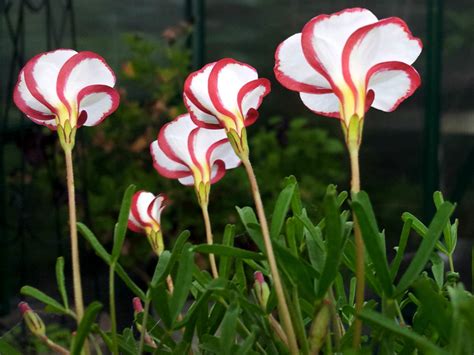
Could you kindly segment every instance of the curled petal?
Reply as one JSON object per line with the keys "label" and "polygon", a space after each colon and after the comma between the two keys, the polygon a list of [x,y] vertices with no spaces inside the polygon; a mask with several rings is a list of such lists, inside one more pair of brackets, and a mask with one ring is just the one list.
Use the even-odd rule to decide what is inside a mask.
{"label": "curled petal", "polygon": [[264,78],[260,78],[249,82],[244,85],[239,91],[237,98],[238,103],[240,111],[244,118],[244,122],[246,126],[251,125],[258,118],[258,114],[257,110],[260,106],[264,97],[269,93],[271,89],[271,85],[269,80]]}
{"label": "curled petal", "polygon": [[390,112],[396,109],[400,103],[413,94],[415,90],[419,87],[421,81],[418,72],[410,65],[399,62],[390,62],[386,63],[382,63],[371,68],[368,74],[367,85],[367,89],[374,92],[374,99],[371,106],[383,111]]}
{"label": "curled petal", "polygon": [[[186,104],[195,109],[190,111],[190,112],[197,124],[201,121],[204,123],[214,123],[208,116],[215,116],[217,112],[210,98],[208,87],[209,77],[212,70],[216,63],[209,63],[201,69],[190,74],[187,78],[184,84],[184,94],[185,104]],[[207,116],[202,116],[202,114],[207,115]]]}
{"label": "curled petal", "polygon": [[274,70],[276,78],[282,85],[291,90],[312,93],[318,93],[322,90],[330,89],[330,84],[324,77],[309,64],[303,52],[301,40],[302,36],[300,32],[283,41],[278,47],[275,54],[275,63]]}
{"label": "curled petal", "polygon": [[131,208],[128,221],[128,225],[131,230],[137,232],[146,232],[146,227],[156,231],[160,231],[160,225],[161,213],[166,206],[166,196],[161,194],[156,196],[150,192],[142,191],[137,191],[132,198]]}
{"label": "curled petal", "polygon": [[81,122],[78,126],[82,125],[89,126],[94,126],[100,123],[108,116],[116,110],[119,104],[120,98],[118,92],[109,86],[103,85],[91,85],[84,88],[78,93],[77,98],[79,105],[79,112],[82,117]]}
{"label": "curled petal", "polygon": [[217,129],[221,128],[218,119],[212,114],[196,105],[192,100],[190,100],[186,94],[183,94],[183,100],[186,107],[189,113],[191,118],[195,124],[201,127],[211,129]]}

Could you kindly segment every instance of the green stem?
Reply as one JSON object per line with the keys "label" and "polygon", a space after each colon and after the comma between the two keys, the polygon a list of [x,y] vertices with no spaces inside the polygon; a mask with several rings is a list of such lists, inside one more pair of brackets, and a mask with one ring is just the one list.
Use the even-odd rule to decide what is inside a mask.
{"label": "green stem", "polygon": [[[356,298],[355,307],[356,315],[359,314],[362,309],[364,301],[365,281],[364,245],[359,224],[354,213],[353,214],[355,243],[356,253],[356,278],[357,282],[356,289]],[[360,189],[359,152],[359,147],[351,147],[349,144],[349,151],[350,157],[352,178],[351,181],[351,193],[358,193]],[[362,329],[362,322],[360,318],[356,317],[354,323],[353,348],[359,348],[361,339]]]}
{"label": "green stem", "polygon": [[144,345],[145,335],[147,331],[147,327],[146,327],[148,319],[148,315],[150,306],[151,298],[149,294],[147,292],[147,296],[145,300],[144,310],[143,315],[142,326],[139,344],[138,355],[140,355],[143,353],[143,349]]}
{"label": "green stem", "polygon": [[73,279],[74,296],[77,319],[77,324],[79,325],[84,313],[83,297],[82,292],[80,266],[78,242],[76,209],[75,198],[74,176],[72,154],[72,149],[65,147],[64,150],[67,175],[68,202],[69,208],[69,213],[70,235],[72,263]]}
{"label": "green stem", "polygon": [[[205,225],[207,244],[212,246],[213,242],[212,228],[211,226],[210,217],[208,211],[208,207],[207,203],[200,203],[201,208]],[[210,263],[212,274],[214,278],[218,278],[219,276],[216,262],[215,257],[215,255],[211,253],[209,256]]]}
{"label": "green stem", "polygon": [[261,197],[259,190],[258,185],[254,171],[249,159],[245,157],[242,157],[242,163],[246,169],[255,203],[257,213],[260,223],[268,261],[278,302],[278,309],[288,341],[291,354],[298,354],[299,352],[295,334],[283,288],[278,269],[273,249],[268,226]]}
{"label": "green stem", "polygon": [[109,271],[109,302],[111,322],[112,347],[112,351],[114,355],[119,355],[118,347],[117,330],[116,317],[115,294],[115,263],[111,263]]}
{"label": "green stem", "polygon": [[450,271],[454,273],[455,272],[453,258],[452,254],[448,254],[448,258],[450,269]]}

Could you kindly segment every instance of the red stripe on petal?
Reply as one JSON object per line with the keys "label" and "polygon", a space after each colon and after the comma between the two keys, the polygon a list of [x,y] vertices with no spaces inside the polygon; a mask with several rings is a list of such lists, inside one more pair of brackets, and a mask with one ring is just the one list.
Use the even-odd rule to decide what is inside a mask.
{"label": "red stripe on petal", "polygon": [[[240,111],[245,120],[245,126],[248,126],[254,123],[258,117],[258,113],[257,110],[261,104],[264,97],[270,93],[271,89],[271,84],[269,80],[265,78],[260,78],[249,82],[244,85],[239,91],[237,99]],[[251,92],[260,87],[264,87],[264,92],[259,95],[257,103],[254,108],[253,106],[246,112],[243,111],[242,103],[247,94],[250,94]],[[249,116],[250,109],[254,109],[253,110]]]}
{"label": "red stripe on petal", "polygon": [[[93,116],[88,113],[83,123],[84,125],[89,126],[94,126],[99,124],[107,117],[114,112],[115,112],[119,105],[120,101],[120,96],[118,91],[106,85],[96,84],[98,85],[91,85],[84,88],[79,92],[77,96],[78,108],[81,108],[81,103],[83,99],[89,95],[96,94],[105,94],[109,96],[111,101],[111,107],[106,111],[102,113],[98,119],[94,117],[94,122],[91,121],[92,117]],[[81,111],[78,116],[82,115]]]}
{"label": "red stripe on petal", "polygon": [[193,92],[191,88],[191,84],[194,78],[198,75],[203,74],[206,69],[215,65],[217,63],[213,62],[208,64],[207,64],[199,70],[196,71],[190,74],[185,81],[184,86],[184,93],[193,103],[196,106],[202,111],[208,114],[213,115],[213,113],[209,111],[209,109],[204,106],[196,97]]}
{"label": "red stripe on petal", "polygon": [[[211,180],[210,183],[212,184],[216,183],[224,177],[226,171],[225,164],[222,160],[216,160],[213,165],[213,167],[215,166],[217,167],[217,171],[215,176],[211,176]],[[212,173],[212,168],[211,170],[211,175]]]}

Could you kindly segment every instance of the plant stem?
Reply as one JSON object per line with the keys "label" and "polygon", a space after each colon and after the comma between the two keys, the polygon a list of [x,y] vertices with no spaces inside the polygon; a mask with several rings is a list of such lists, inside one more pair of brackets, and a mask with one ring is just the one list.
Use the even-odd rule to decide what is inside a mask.
{"label": "plant stem", "polygon": [[66,168],[67,172],[67,185],[68,193],[69,213],[70,235],[72,262],[74,296],[77,319],[78,326],[82,319],[84,312],[80,267],[77,228],[77,223],[75,199],[74,174],[73,170],[72,149],[70,148],[64,148]]}
{"label": "plant stem", "polygon": [[112,347],[112,351],[114,355],[118,355],[119,353],[118,349],[117,330],[116,317],[115,294],[115,263],[111,263],[109,271],[109,302],[111,322]]}
{"label": "plant stem", "polygon": [[[209,215],[208,211],[208,207],[207,203],[201,203],[201,208],[205,225],[207,243],[208,245],[212,245],[213,244],[213,240],[212,229]],[[209,256],[210,263],[212,274],[214,278],[218,278],[219,276],[215,258],[214,254],[210,253]]]}
{"label": "plant stem", "polygon": [[[364,247],[364,243],[362,237],[359,224],[354,213],[353,214],[355,243],[356,253],[356,277],[357,283],[356,287],[355,306],[356,318],[354,323],[353,344],[353,348],[359,348],[361,339],[362,329],[362,321],[357,316],[362,309],[364,301],[365,281]],[[355,148],[349,148],[352,178],[351,181],[351,193],[358,193],[360,189],[359,152],[359,147]]]}
{"label": "plant stem", "polygon": [[454,273],[455,271],[454,266],[452,253],[448,255],[448,259],[449,263],[450,271]]}
{"label": "plant stem", "polygon": [[151,298],[149,294],[147,292],[147,298],[146,296],[143,314],[142,326],[139,344],[138,355],[140,355],[143,353],[143,349],[145,337],[146,332],[147,334],[147,329],[146,325],[148,320],[148,316],[150,305]]}
{"label": "plant stem", "polygon": [[268,226],[255,174],[252,166],[248,158],[243,158],[242,161],[247,173],[251,187],[257,213],[260,223],[267,256],[278,302],[278,309],[288,341],[291,354],[298,354],[299,352],[295,334],[288,307],[285,297],[273,249]]}
{"label": "plant stem", "polygon": [[41,335],[43,336],[38,336],[38,337],[41,341],[53,351],[58,354],[67,355],[71,354],[70,353],[69,351],[58,344],[49,339],[46,335]]}

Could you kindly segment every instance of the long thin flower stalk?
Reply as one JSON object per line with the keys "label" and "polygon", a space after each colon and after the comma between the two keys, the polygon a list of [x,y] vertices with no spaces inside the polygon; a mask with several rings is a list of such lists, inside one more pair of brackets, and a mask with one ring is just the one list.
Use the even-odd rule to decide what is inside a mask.
{"label": "long thin flower stalk", "polygon": [[69,213],[70,235],[72,262],[74,296],[74,298],[78,325],[82,319],[84,312],[83,297],[82,293],[81,278],[79,253],[77,227],[77,222],[75,198],[74,176],[72,154],[72,148],[64,147],[65,159],[67,174],[67,183],[68,195]]}
{"label": "long thin flower stalk", "polygon": [[[212,228],[211,225],[210,218],[208,210],[208,204],[204,202],[200,203],[200,204],[202,212],[205,225],[207,244],[212,246],[213,242]],[[219,276],[216,262],[215,257],[215,255],[211,253],[209,256],[211,271],[214,278],[218,278]]]}
{"label": "long thin flower stalk", "polygon": [[[356,278],[357,282],[356,286],[355,307],[356,315],[359,314],[362,309],[364,301],[365,281],[364,247],[364,243],[362,238],[360,226],[354,213],[354,231],[356,255]],[[359,151],[358,147],[356,148],[349,149],[351,168],[351,193],[356,193],[360,191]],[[354,324],[353,345],[357,349],[360,345],[362,330],[362,322],[360,318],[356,318]]]}
{"label": "long thin flower stalk", "polygon": [[112,351],[113,355],[118,355],[119,353],[118,347],[117,330],[116,316],[115,293],[115,262],[110,266],[109,275],[109,302],[111,322],[111,326],[112,346],[113,346]]}
{"label": "long thin flower stalk", "polygon": [[146,327],[148,320],[148,315],[150,306],[151,298],[149,294],[148,293],[145,302],[143,314],[142,328],[140,338],[138,352],[139,355],[141,355],[143,352],[144,343],[145,339],[145,335],[147,332],[147,327]]}
{"label": "long thin flower stalk", "polygon": [[260,223],[267,256],[272,277],[278,301],[278,309],[288,341],[290,350],[292,354],[298,354],[299,352],[295,334],[288,307],[278,269],[272,245],[268,225],[255,174],[249,158],[242,158],[242,163],[245,168],[249,179],[257,213]]}

